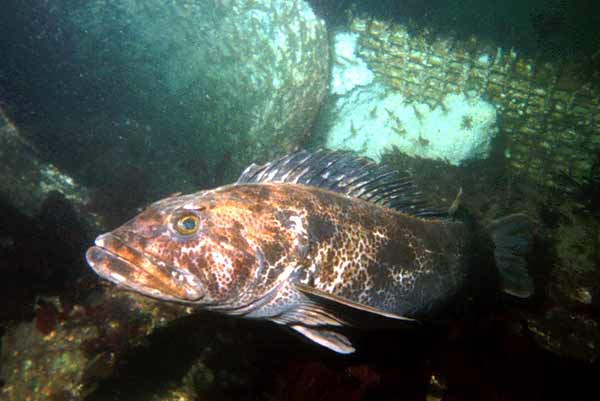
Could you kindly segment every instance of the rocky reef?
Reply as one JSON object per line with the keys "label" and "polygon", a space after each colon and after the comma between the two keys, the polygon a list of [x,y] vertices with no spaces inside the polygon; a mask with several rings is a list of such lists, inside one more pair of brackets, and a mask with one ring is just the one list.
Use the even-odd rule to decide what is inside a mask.
{"label": "rocky reef", "polygon": [[[96,401],[115,400],[403,400],[596,400],[600,342],[600,160],[598,156],[598,92],[593,83],[572,78],[567,67],[520,58],[517,54],[471,40],[436,38],[426,31],[409,33],[405,26],[357,17],[348,28],[357,35],[357,52],[374,71],[373,82],[357,80],[358,85],[385,85],[421,104],[438,101],[447,89],[459,93],[474,91],[496,105],[500,129],[486,160],[469,160],[457,165],[390,150],[380,158],[413,178],[433,205],[448,207],[462,187],[461,205],[485,223],[517,210],[529,214],[536,227],[529,263],[537,288],[533,298],[524,302],[507,299],[455,316],[442,328],[417,332],[351,331],[359,352],[349,356],[337,355],[307,342],[280,327],[268,323],[233,319],[130,294],[99,280],[84,263],[84,252],[97,234],[124,222],[140,207],[170,192],[194,190],[226,183],[251,159],[260,161],[302,144],[311,134],[312,121],[326,88],[329,70],[325,27],[302,2],[214,1],[148,2],[122,0],[115,2],[9,2],[18,23],[2,20],[1,28],[24,34],[15,44],[27,54],[2,62],[25,68],[12,76],[13,83],[2,81],[0,123],[0,400]],[[346,82],[356,76],[356,64],[338,60],[337,68],[346,71]],[[372,112],[394,125],[393,115],[383,109]],[[466,131],[476,122],[466,119],[459,122]],[[54,61],[35,65],[31,60]]]}
{"label": "rocky reef", "polygon": [[100,228],[85,224],[87,209],[78,207],[76,198],[67,199],[57,191],[47,193],[38,212],[26,215],[4,203],[1,208],[3,225],[0,229],[0,264],[4,278],[0,284],[0,398],[8,400],[192,400],[205,399],[228,400],[347,400],[482,399],[531,400],[594,399],[594,373],[598,366],[598,271],[595,257],[597,217],[588,196],[594,185],[592,177],[580,186],[581,193],[565,195],[550,205],[544,191],[531,192],[531,182],[510,180],[505,163],[480,161],[473,165],[449,168],[444,162],[412,158],[397,152],[387,153],[383,161],[411,174],[435,204],[450,204],[460,186],[464,187],[463,205],[484,221],[514,210],[523,210],[536,219],[538,229],[530,265],[536,279],[537,295],[528,302],[505,301],[459,317],[440,330],[420,332],[351,332],[359,353],[344,358],[307,342],[276,325],[233,319],[163,302],[158,302],[125,292],[98,280],[84,264],[82,254]]}

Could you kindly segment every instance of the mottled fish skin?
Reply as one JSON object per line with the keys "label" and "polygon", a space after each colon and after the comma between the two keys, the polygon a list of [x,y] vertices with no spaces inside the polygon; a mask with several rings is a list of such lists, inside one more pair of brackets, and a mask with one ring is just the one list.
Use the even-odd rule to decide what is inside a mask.
{"label": "mottled fish skin", "polygon": [[409,179],[397,178],[393,170],[347,153],[321,150],[312,153],[300,150],[260,166],[249,165],[235,184],[187,195],[172,196],[152,204],[137,216],[114,231],[99,236],[86,255],[89,265],[101,276],[124,288],[163,300],[184,303],[227,314],[269,320],[287,326],[315,342],[340,353],[349,353],[356,350],[343,332],[345,326],[384,327],[434,318],[456,299],[467,299],[473,284],[484,290],[497,291],[494,277],[501,276],[502,290],[517,297],[531,296],[534,288],[521,253],[526,249],[529,221],[525,215],[515,214],[495,221],[488,236],[473,219],[455,220],[459,196],[448,214],[425,206],[420,192]]}
{"label": "mottled fish skin", "polygon": [[[197,304],[227,313],[265,318],[287,324],[294,319],[295,306],[303,302],[303,296],[293,286],[297,283],[387,312],[405,316],[420,316],[441,305],[460,289],[465,277],[466,269],[462,256],[465,244],[465,227],[462,223],[443,220],[429,220],[407,215],[355,198],[318,188],[295,184],[267,183],[225,186],[215,190],[165,199],[150,206],[138,216],[108,235],[128,247],[161,262],[171,274],[164,274],[146,286],[140,286],[139,267],[116,270],[110,252],[118,254],[123,251],[100,242],[88,251],[88,261],[100,275],[118,284],[156,298]],[[182,236],[172,226],[179,216],[194,212],[200,219],[200,229],[193,236]],[[189,277],[194,278],[196,291],[188,297],[182,287],[191,283]]]}
{"label": "mottled fish skin", "polygon": [[[252,304],[291,273],[290,261],[296,257],[289,252],[294,243],[275,215],[268,213],[269,206],[254,202],[267,190],[257,186],[251,192],[253,201],[249,201],[246,191],[230,186],[210,191],[164,199],[149,206],[141,214],[110,233],[100,236],[96,241],[96,246],[89,249],[87,253],[88,262],[96,272],[105,278],[130,289],[161,299],[200,304],[213,309],[225,310],[231,313],[243,313],[245,306]],[[140,286],[138,271],[149,272],[151,276],[156,276],[155,269],[141,266],[125,254],[130,262],[126,269],[115,270],[115,255],[122,256],[124,251],[105,239],[116,238],[118,243],[161,262],[171,274],[164,274],[148,286]],[[200,228],[194,235],[186,236],[179,234],[173,226],[177,219],[191,213],[199,217]],[[187,298],[179,288],[188,282],[180,278],[181,271],[198,280],[199,293]]]}
{"label": "mottled fish skin", "polygon": [[285,213],[285,197],[290,196],[299,201],[305,212],[301,217],[303,230],[308,234],[309,250],[306,258],[300,262],[291,280],[339,297],[399,315],[413,317],[425,314],[430,310],[442,306],[461,286],[466,276],[466,267],[462,259],[466,237],[463,223],[439,220],[428,220],[404,214],[360,200],[317,188],[282,185],[275,189],[282,202],[278,207]]}

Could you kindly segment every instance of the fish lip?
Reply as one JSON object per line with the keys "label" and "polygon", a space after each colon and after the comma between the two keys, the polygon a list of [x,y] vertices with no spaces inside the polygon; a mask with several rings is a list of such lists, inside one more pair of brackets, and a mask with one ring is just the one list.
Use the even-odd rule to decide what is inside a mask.
{"label": "fish lip", "polygon": [[[142,252],[129,245],[118,236],[110,232],[101,235],[96,238],[93,246],[86,251],[86,261],[96,274],[107,280],[127,289],[155,298],[177,302],[194,303],[203,299],[206,295],[202,285],[195,276],[176,267],[159,260],[152,256]],[[135,282],[136,280],[116,272],[115,266],[125,267],[135,274],[142,275],[167,282],[166,288],[167,292],[141,284]],[[146,263],[137,263],[125,256],[122,251],[117,250],[119,246],[130,253],[140,261]],[[148,264],[162,274],[158,275],[140,264]]]}

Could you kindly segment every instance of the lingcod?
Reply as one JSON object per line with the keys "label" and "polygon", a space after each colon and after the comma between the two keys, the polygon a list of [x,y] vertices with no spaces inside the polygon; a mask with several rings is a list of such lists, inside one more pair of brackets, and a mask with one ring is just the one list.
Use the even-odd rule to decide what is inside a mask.
{"label": "lingcod", "polygon": [[432,318],[466,294],[466,289],[488,272],[497,279],[497,289],[518,297],[529,297],[533,291],[532,279],[527,271],[524,254],[527,244],[528,218],[522,214],[509,215],[484,227],[469,219],[462,219],[455,213],[456,205],[446,211],[429,207],[414,182],[387,166],[347,152],[321,149],[313,152],[299,150],[263,165],[251,164],[233,184],[185,195],[174,195],[153,203],[128,222],[110,232],[98,236],[86,255],[88,263],[98,275],[122,287],[157,299],[188,304],[201,309],[248,318],[269,320],[292,329],[314,342],[339,353],[351,353],[356,350],[345,329],[349,327],[401,326],[418,324]]}

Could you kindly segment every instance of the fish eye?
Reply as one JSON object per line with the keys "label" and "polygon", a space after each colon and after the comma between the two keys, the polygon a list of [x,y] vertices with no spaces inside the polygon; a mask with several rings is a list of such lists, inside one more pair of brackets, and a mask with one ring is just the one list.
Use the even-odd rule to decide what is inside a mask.
{"label": "fish eye", "polygon": [[193,234],[198,231],[200,225],[199,219],[196,215],[192,214],[188,214],[181,217],[177,220],[175,224],[175,228],[178,233],[182,235],[189,235]]}

